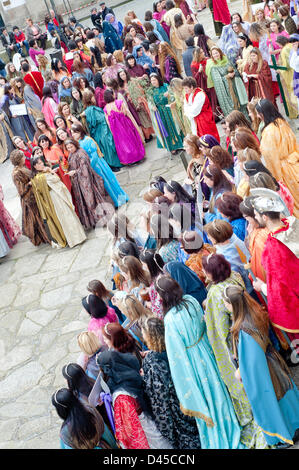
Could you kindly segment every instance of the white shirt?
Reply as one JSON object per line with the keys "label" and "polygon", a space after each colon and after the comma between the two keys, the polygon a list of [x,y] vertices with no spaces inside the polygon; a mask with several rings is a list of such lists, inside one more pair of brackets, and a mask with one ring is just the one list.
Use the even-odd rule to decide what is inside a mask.
{"label": "white shirt", "polygon": [[202,91],[198,93],[197,93],[193,101],[194,92],[189,95],[188,102],[185,95],[184,104],[184,111],[190,122],[191,126],[192,134],[197,135],[197,128],[195,118],[201,113],[206,97],[205,93]]}

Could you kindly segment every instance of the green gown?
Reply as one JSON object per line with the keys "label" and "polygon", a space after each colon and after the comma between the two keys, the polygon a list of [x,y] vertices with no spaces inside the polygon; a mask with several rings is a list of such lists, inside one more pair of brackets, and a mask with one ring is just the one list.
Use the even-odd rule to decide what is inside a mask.
{"label": "green gown", "polygon": [[102,109],[96,106],[89,106],[85,111],[86,121],[91,137],[95,140],[103,154],[105,160],[110,167],[114,167],[119,168],[123,166],[120,162],[117,154],[115,146],[113,137],[106,120],[104,112]]}
{"label": "green gown", "polygon": [[[183,137],[182,133],[178,134],[175,123],[174,123],[170,107],[168,107],[168,98],[163,95],[169,91],[168,84],[164,84],[158,88],[152,86],[148,92],[148,100],[153,124],[157,137],[157,144],[158,148],[164,148],[170,151],[181,149],[183,148]],[[157,111],[154,111],[153,107],[157,107]]]}

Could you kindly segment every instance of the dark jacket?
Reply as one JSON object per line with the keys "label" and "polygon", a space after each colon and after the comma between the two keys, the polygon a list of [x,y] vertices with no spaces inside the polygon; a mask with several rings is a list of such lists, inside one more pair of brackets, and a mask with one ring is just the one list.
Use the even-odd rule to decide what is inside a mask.
{"label": "dark jacket", "polygon": [[113,12],[112,8],[105,7],[105,9],[104,10],[100,12],[102,17],[103,22],[104,21],[107,14],[109,14],[109,13],[114,15],[115,16],[114,12]]}
{"label": "dark jacket", "polygon": [[96,13],[98,14],[92,14],[91,16],[91,20],[95,28],[96,27],[102,29],[102,16],[101,12]]}
{"label": "dark jacket", "polygon": [[188,76],[192,77],[191,65],[193,58],[193,53],[195,49],[195,47],[193,46],[188,46],[185,52],[182,53],[184,67],[187,78]]}
{"label": "dark jacket", "polygon": [[16,44],[16,42],[13,32],[8,32],[9,37],[11,42],[10,43],[9,45],[7,39],[2,33],[0,37],[2,42],[3,46],[6,47],[13,44]]}

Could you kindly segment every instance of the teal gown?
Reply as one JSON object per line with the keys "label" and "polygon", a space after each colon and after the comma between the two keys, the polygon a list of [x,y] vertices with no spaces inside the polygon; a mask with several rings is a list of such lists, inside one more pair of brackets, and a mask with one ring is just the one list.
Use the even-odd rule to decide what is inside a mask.
{"label": "teal gown", "polygon": [[[255,421],[260,426],[269,445],[274,445],[282,442],[292,445],[295,432],[299,427],[299,392],[296,386],[292,380],[289,386],[284,386],[287,390],[283,397],[278,400],[273,386],[266,357],[270,358],[273,365],[276,362],[276,366],[274,370],[279,372],[280,367],[267,350],[266,355],[262,348],[258,343],[251,335],[244,331],[240,330],[238,345],[238,356],[240,373],[245,390],[250,403]],[[286,382],[282,377],[281,381]]]}
{"label": "teal gown", "polygon": [[[157,144],[158,148],[165,148],[169,151],[177,150],[183,148],[183,139],[184,137],[182,133],[178,134],[172,115],[170,107],[167,107],[168,103],[168,99],[163,94],[169,91],[169,89],[167,84],[163,84],[163,86],[156,88],[152,86],[148,92],[149,107],[153,125],[157,138]],[[153,111],[153,106],[156,106],[157,111]]]}
{"label": "teal gown", "polygon": [[120,207],[128,201],[129,197],[120,186],[118,182],[116,177],[103,157],[99,156],[98,151],[98,144],[90,137],[86,136],[81,140],[79,142],[80,146],[88,155],[90,159],[92,168],[98,175],[102,177],[104,184],[106,190],[109,195],[114,203],[115,207]]}
{"label": "teal gown", "polygon": [[102,152],[107,163],[111,167],[119,168],[123,166],[120,162],[117,154],[115,146],[113,137],[106,120],[104,110],[96,106],[89,106],[85,111],[86,120],[90,135],[96,142],[99,146],[101,151]]}
{"label": "teal gown", "polygon": [[182,304],[169,310],[164,319],[165,327],[165,338],[167,354],[169,361],[172,377],[182,412],[187,415],[195,417],[197,423],[202,449],[244,449],[240,441],[241,431],[230,397],[220,375],[213,352],[208,340],[203,311],[199,303],[192,296],[186,295],[182,299],[188,303],[188,309]]}

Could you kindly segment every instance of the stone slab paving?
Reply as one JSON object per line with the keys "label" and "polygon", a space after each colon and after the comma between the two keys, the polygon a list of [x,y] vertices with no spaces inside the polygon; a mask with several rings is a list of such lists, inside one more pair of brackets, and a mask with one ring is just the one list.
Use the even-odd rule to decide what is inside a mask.
{"label": "stone slab paving", "polygon": [[[66,363],[76,361],[79,353],[76,336],[87,327],[89,317],[81,307],[81,298],[87,294],[86,287],[89,280],[99,278],[110,288],[109,250],[110,238],[105,228],[89,232],[87,241],[81,246],[70,249],[54,250],[48,246],[34,247],[24,236],[5,259],[0,259],[0,449],[59,449],[59,431],[61,423],[50,401],[52,393],[59,387],[66,386],[60,370]],[[157,149],[155,140],[146,146],[147,156],[145,161],[133,167],[124,169],[116,175],[118,180],[130,196],[130,202],[126,207],[128,216],[138,223],[139,208],[138,203],[151,177],[161,174],[170,179],[184,180],[185,172],[179,156],[171,158],[165,151]],[[11,165],[8,160],[0,168],[0,184],[3,186],[6,206],[20,224],[21,211],[19,200],[11,179]],[[141,13],[152,6],[152,1],[147,0],[143,2],[138,1],[130,2],[130,8],[135,10],[142,20]],[[214,36],[213,27],[209,13],[206,9],[200,16],[208,35]],[[120,19],[129,8],[128,5],[119,8]],[[240,8],[241,0],[234,3],[234,10]]]}

